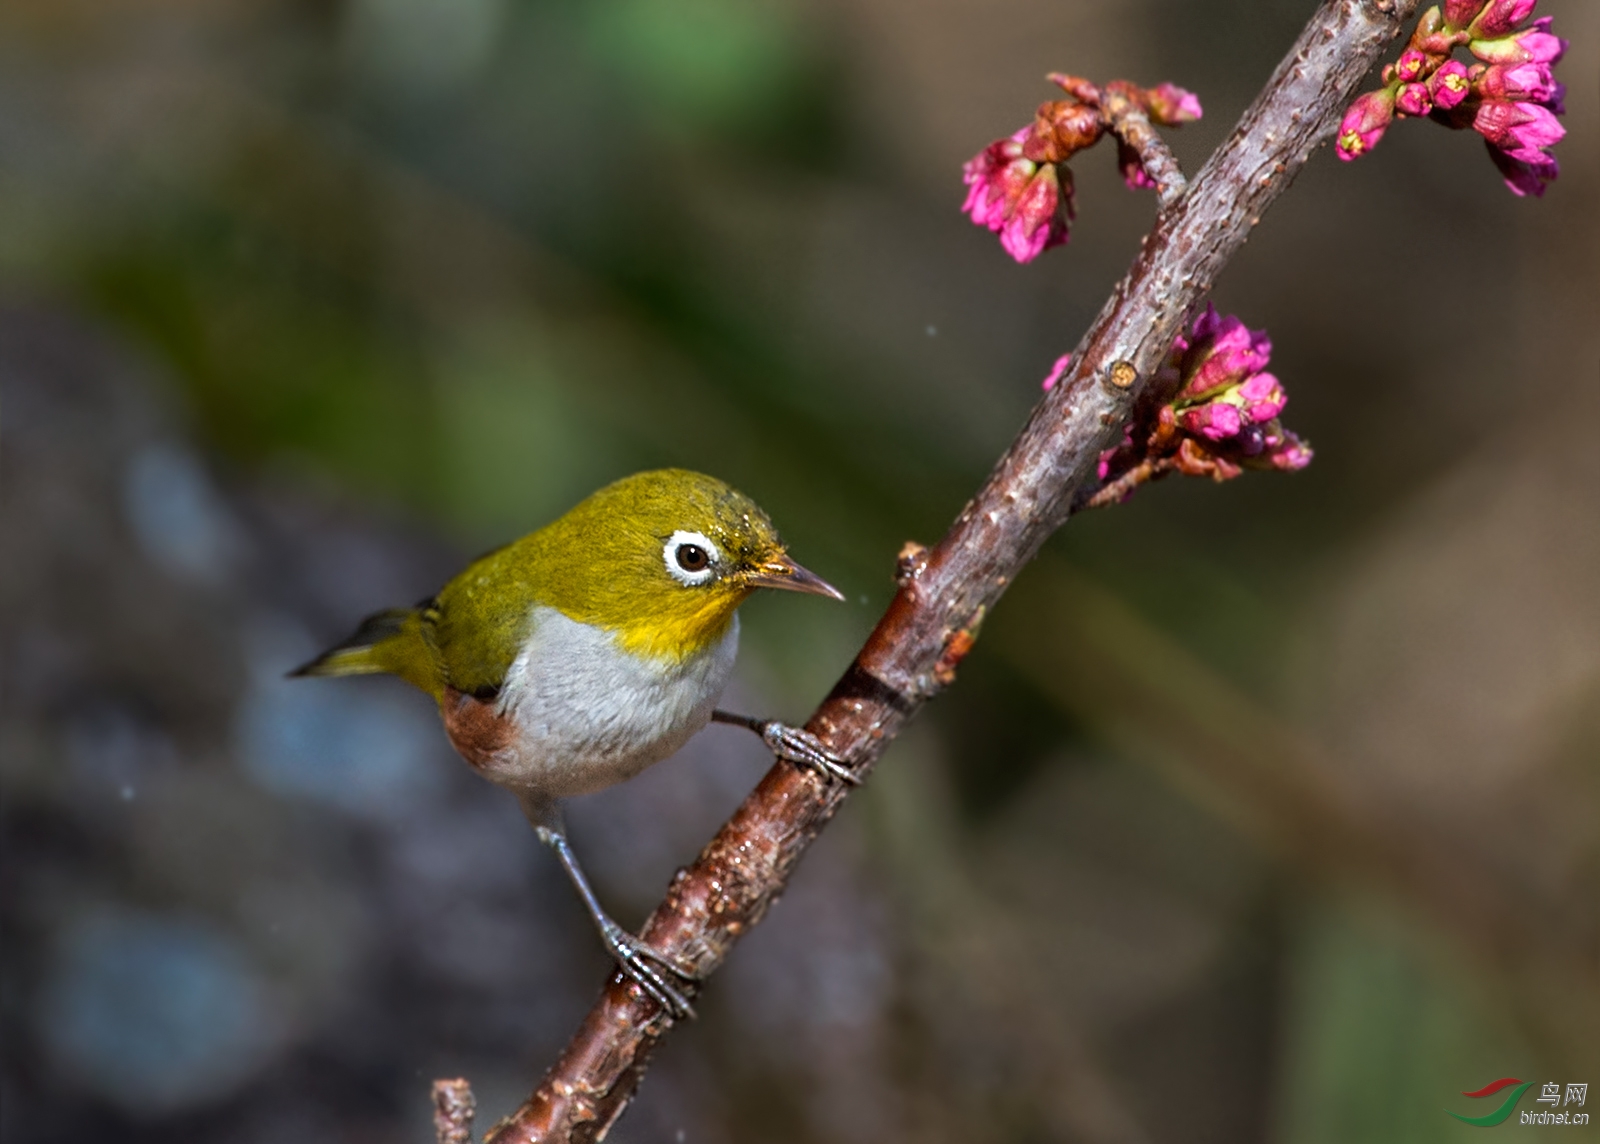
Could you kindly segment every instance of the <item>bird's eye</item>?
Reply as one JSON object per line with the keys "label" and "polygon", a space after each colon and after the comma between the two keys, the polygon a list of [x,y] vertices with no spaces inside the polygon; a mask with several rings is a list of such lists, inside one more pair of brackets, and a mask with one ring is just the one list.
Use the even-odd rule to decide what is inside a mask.
{"label": "bird's eye", "polygon": [[710,557],[705,550],[697,545],[689,543],[678,545],[675,558],[678,566],[687,572],[694,573],[702,571],[710,565]]}
{"label": "bird's eye", "polygon": [[698,586],[709,582],[715,575],[714,566],[720,557],[720,552],[715,543],[702,533],[684,530],[673,532],[663,548],[663,557],[666,571],[683,586]]}

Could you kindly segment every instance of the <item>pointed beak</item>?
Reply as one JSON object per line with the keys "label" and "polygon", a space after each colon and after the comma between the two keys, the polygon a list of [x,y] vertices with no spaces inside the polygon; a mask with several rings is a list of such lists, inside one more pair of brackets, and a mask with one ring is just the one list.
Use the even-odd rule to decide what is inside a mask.
{"label": "pointed beak", "polygon": [[784,554],[776,559],[767,561],[745,576],[745,582],[751,586],[793,591],[818,595],[841,601],[845,601],[845,596],[831,585]]}

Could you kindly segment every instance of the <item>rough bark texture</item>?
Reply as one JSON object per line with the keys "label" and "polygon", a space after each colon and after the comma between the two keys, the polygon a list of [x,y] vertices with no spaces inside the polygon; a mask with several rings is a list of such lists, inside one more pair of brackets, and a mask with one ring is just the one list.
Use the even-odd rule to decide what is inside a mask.
{"label": "rough bark texture", "polygon": [[1145,113],[1128,97],[1114,90],[1106,93],[1102,101],[1102,112],[1108,125],[1117,138],[1136,153],[1145,172],[1156,185],[1160,205],[1164,210],[1175,205],[1187,191],[1187,182],[1178,164]]}
{"label": "rough bark texture", "polygon": [[434,1081],[432,1090],[436,1144],[471,1144],[476,1103],[468,1081],[462,1078]]}
{"label": "rough bark texture", "polygon": [[[1133,404],[1194,306],[1315,148],[1329,137],[1357,85],[1417,6],[1415,0],[1331,0],[1320,7],[1262,92],[1183,196],[1163,209],[1139,256],[1075,351],[1070,371],[1037,406],[1025,427],[942,541],[930,550],[909,546],[900,561],[899,591],[858,656],[805,726],[864,776],[910,716],[953,678],[985,615],[1047,538],[1070,514],[1076,493],[1094,480],[1098,453],[1116,440]],[[837,810],[850,788],[780,762],[764,778],[691,866],[679,872],[641,934],[651,945],[708,975],[772,904],[811,841]],[[616,974],[561,1056],[528,1101],[489,1134],[495,1144],[599,1139],[628,1105],[655,1046],[672,1023],[653,1001]]]}

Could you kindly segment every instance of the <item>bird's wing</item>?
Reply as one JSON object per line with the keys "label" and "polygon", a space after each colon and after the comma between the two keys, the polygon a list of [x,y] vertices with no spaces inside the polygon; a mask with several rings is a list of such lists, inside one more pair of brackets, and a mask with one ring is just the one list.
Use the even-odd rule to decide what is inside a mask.
{"label": "bird's wing", "polygon": [[427,624],[426,609],[433,601],[426,601],[417,608],[386,610],[367,617],[353,634],[339,644],[291,672],[290,676],[337,676],[378,673],[395,674],[437,698],[442,694],[439,663]]}
{"label": "bird's wing", "polygon": [[520,541],[491,552],[470,565],[423,607],[423,620],[430,630],[442,664],[445,683],[459,691],[485,698],[497,693],[530,632],[533,606],[538,596],[529,580],[529,561],[524,542]]}

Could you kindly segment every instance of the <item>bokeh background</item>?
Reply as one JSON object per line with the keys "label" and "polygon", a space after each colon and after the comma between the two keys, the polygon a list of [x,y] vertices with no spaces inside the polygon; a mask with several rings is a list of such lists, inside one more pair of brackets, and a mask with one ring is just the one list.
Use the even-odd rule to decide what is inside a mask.
{"label": "bokeh background", "polygon": [[[389,680],[285,681],[282,673],[377,608],[425,596],[472,554],[536,527],[609,478],[667,463],[714,471],[766,505],[801,559],[847,591],[849,604],[762,598],[749,604],[734,706],[796,719],[827,690],[887,602],[900,543],[936,540],[1023,420],[1053,359],[1077,341],[1154,217],[1153,196],[1122,189],[1108,147],[1077,160],[1080,217],[1070,245],[1020,269],[959,215],[961,162],[1051,97],[1046,70],[1179,83],[1201,94],[1207,117],[1170,138],[1190,172],[1223,137],[1311,11],[1311,1],[1173,0],[13,0],[0,11],[0,465],[3,469],[4,1038],[0,1130],[7,1143],[427,1141],[429,1079],[469,1075],[489,1124],[529,1090],[599,988],[605,960],[567,886],[507,798],[453,759],[426,699]],[[1273,335],[1291,424],[1319,450],[1305,473],[1161,484],[1067,525],[994,614],[956,684],[919,718],[807,859],[787,897],[708,988],[699,1020],[673,1035],[613,1138],[629,1142],[1460,1141],[1477,1131],[1443,1114],[1495,1077],[1600,1083],[1600,245],[1597,240],[1600,7],[1546,0],[1571,48],[1562,178],[1541,202],[1513,198],[1473,137],[1407,122],[1357,165],[1320,153],[1226,271],[1215,300]],[[576,844],[618,916],[634,925],[768,764],[749,735],[711,728],[672,762],[572,808]]]}

